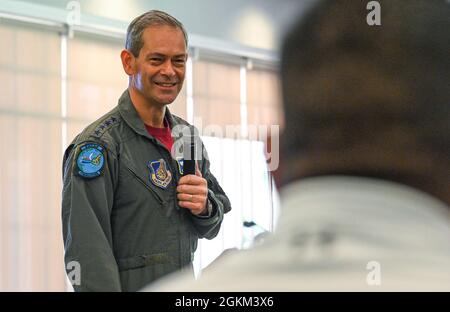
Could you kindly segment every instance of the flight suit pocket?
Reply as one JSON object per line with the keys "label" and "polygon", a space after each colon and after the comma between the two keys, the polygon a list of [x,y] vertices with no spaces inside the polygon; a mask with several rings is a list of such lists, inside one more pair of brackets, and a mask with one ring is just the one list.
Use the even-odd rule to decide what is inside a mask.
{"label": "flight suit pocket", "polygon": [[143,255],[132,257],[117,260],[118,267],[120,271],[139,268],[151,265],[162,264],[173,262],[171,258],[168,253],[157,253],[155,254]]}
{"label": "flight suit pocket", "polygon": [[[132,211],[128,208],[133,206],[136,214],[138,214],[143,221],[146,218],[142,211],[142,207],[158,207],[162,217],[170,219],[172,223],[176,223],[178,218],[177,210],[179,210],[177,203],[176,192],[172,183],[165,188],[159,187],[153,183],[150,170],[144,162],[140,162],[133,164],[123,158],[120,163],[120,169],[119,186],[115,196],[121,199],[122,206],[119,209],[123,207],[128,207],[127,210]],[[154,219],[158,216],[149,216],[147,220]],[[146,213],[157,213],[151,209]]]}
{"label": "flight suit pocket", "polygon": [[146,189],[152,193],[159,203],[164,204],[165,200],[163,198],[155,188],[155,186],[150,185],[150,182],[148,182],[146,177],[133,167],[124,163],[125,170],[127,171],[129,175],[130,175],[141,183]]}
{"label": "flight suit pocket", "polygon": [[177,267],[173,258],[167,253],[157,253],[153,254],[143,255],[121,259],[117,259],[122,288],[123,291],[137,291],[148,285],[149,283],[177,270]]}

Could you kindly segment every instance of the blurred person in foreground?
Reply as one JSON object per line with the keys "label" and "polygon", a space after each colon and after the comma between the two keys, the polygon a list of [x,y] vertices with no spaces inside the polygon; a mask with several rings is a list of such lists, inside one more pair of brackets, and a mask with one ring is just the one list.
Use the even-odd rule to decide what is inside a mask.
{"label": "blurred person in foreground", "polygon": [[262,246],[223,257],[195,282],[182,279],[178,274],[146,290],[170,291],[450,291],[450,92],[449,88],[450,14],[449,4],[443,0],[397,0],[381,1],[381,26],[369,26],[366,21],[368,1],[330,0],[318,2],[290,31],[284,41],[281,63],[281,73],[286,125],[282,138],[281,177],[278,181],[281,188],[282,212],[276,233]]}

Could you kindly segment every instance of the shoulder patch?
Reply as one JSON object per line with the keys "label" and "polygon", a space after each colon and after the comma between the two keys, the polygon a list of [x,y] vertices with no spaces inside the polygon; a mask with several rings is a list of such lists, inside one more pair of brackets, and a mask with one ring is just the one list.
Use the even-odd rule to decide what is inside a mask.
{"label": "shoulder patch", "polygon": [[79,149],[78,155],[76,158],[76,173],[80,176],[87,178],[94,178],[100,176],[104,167],[105,161],[104,147],[97,143],[84,143]]}

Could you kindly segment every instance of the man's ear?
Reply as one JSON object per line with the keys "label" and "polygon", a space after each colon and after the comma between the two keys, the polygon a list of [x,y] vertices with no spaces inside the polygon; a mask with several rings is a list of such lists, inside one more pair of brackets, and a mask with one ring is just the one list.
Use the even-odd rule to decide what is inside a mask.
{"label": "man's ear", "polygon": [[131,76],[135,74],[136,72],[136,58],[129,50],[125,49],[123,50],[122,50],[120,55],[123,67],[124,70],[127,75]]}

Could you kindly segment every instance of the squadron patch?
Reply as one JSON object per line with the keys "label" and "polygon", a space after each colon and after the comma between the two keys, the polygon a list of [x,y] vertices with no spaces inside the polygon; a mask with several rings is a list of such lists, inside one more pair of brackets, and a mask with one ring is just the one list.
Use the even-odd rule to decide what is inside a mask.
{"label": "squadron patch", "polygon": [[182,176],[183,175],[183,171],[184,159],[183,157],[177,157],[176,159],[178,166],[179,172]]}
{"label": "squadron patch", "polygon": [[104,148],[100,144],[94,143],[88,143],[81,146],[76,162],[77,167],[76,168],[78,175],[87,178],[92,178],[100,176],[105,162],[104,152]]}
{"label": "squadron patch", "polygon": [[148,166],[150,170],[150,181],[155,185],[161,188],[166,189],[169,184],[171,180],[172,176],[171,172],[167,169],[167,167],[166,163],[164,159],[160,159],[156,161],[149,162]]}

